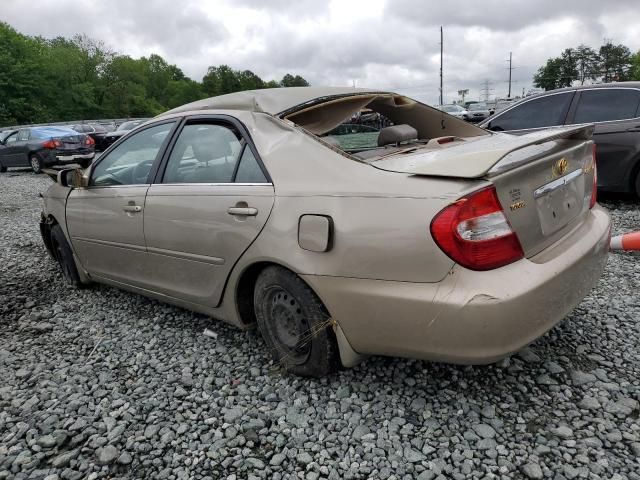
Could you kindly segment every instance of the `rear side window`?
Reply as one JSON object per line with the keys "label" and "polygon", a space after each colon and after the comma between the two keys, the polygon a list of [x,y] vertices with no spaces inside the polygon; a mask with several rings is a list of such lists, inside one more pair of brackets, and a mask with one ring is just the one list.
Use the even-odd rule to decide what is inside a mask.
{"label": "rear side window", "polygon": [[235,181],[238,183],[267,183],[267,180],[254,155],[248,145],[244,149],[236,175]]}
{"label": "rear side window", "polygon": [[574,118],[573,123],[583,123],[608,121],[628,119],[636,117],[639,103],[640,103],[640,91],[629,89],[596,89],[582,92],[577,106]]}
{"label": "rear side window", "polygon": [[20,130],[18,133],[18,141],[25,141],[29,139],[29,130],[25,130]]}
{"label": "rear side window", "polygon": [[200,123],[186,125],[181,132],[169,158],[162,183],[232,183],[234,171],[245,142],[237,131],[225,125]]}
{"label": "rear side window", "polygon": [[542,97],[531,100],[513,108],[505,112],[494,119],[487,125],[487,129],[495,131],[505,131],[546,127],[563,125],[574,92],[569,92]]}

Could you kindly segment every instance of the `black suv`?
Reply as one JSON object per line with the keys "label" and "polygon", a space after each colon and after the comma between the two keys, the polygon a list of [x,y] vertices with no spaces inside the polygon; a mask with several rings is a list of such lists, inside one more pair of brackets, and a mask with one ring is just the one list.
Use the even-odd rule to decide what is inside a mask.
{"label": "black suv", "polygon": [[640,193],[640,82],[621,82],[615,83],[581,86],[554,90],[526,98],[507,109],[494,115],[480,125],[492,131],[507,131],[514,134],[524,134],[539,129],[557,126],[594,123],[595,127],[594,137],[598,171],[598,186],[601,191]]}

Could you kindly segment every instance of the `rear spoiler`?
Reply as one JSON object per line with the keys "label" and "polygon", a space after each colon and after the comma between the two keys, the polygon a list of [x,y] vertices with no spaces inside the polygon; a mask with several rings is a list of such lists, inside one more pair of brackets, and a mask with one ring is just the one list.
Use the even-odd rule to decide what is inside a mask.
{"label": "rear spoiler", "polygon": [[383,170],[417,175],[438,176],[458,178],[481,178],[514,168],[521,163],[531,161],[554,147],[550,142],[561,139],[586,141],[592,139],[594,124],[546,129],[522,135],[515,135],[507,133],[496,133],[486,136],[474,137],[441,149],[427,150],[419,150],[414,153],[392,155],[369,164]]}
{"label": "rear spoiler", "polygon": [[[538,140],[534,140],[522,146],[515,148],[506,154],[491,167],[487,173],[490,176],[515,168],[521,164],[531,161],[543,155],[550,149],[549,142],[562,139],[571,140],[591,140],[594,132],[595,125],[584,125],[566,128],[552,135],[544,135]],[[532,134],[527,135],[529,138]]]}

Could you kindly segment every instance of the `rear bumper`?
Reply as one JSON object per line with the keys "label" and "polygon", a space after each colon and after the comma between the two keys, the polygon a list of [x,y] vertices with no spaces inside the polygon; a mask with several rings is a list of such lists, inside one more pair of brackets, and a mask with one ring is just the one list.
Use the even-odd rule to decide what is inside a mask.
{"label": "rear bumper", "polygon": [[66,151],[51,151],[44,157],[43,162],[45,166],[75,163],[81,160],[92,160],[95,156],[95,151],[92,149],[85,149],[81,150],[68,152]]}
{"label": "rear bumper", "polygon": [[455,363],[472,364],[490,363],[519,350],[542,335],[567,315],[589,292],[597,282],[605,266],[609,249],[610,219],[605,210],[596,205],[584,223],[571,234],[538,255],[489,272],[474,272],[456,265],[442,282],[431,284],[317,276],[303,276],[319,295],[343,331],[350,345],[359,353],[410,357]]}

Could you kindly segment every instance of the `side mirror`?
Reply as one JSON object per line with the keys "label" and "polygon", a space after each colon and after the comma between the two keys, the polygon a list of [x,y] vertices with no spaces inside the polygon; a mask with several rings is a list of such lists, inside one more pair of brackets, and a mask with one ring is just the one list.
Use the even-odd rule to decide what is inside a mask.
{"label": "side mirror", "polygon": [[75,169],[65,169],[58,172],[57,183],[64,187],[73,188],[85,188],[88,184],[87,177],[85,177],[83,169],[77,168]]}

